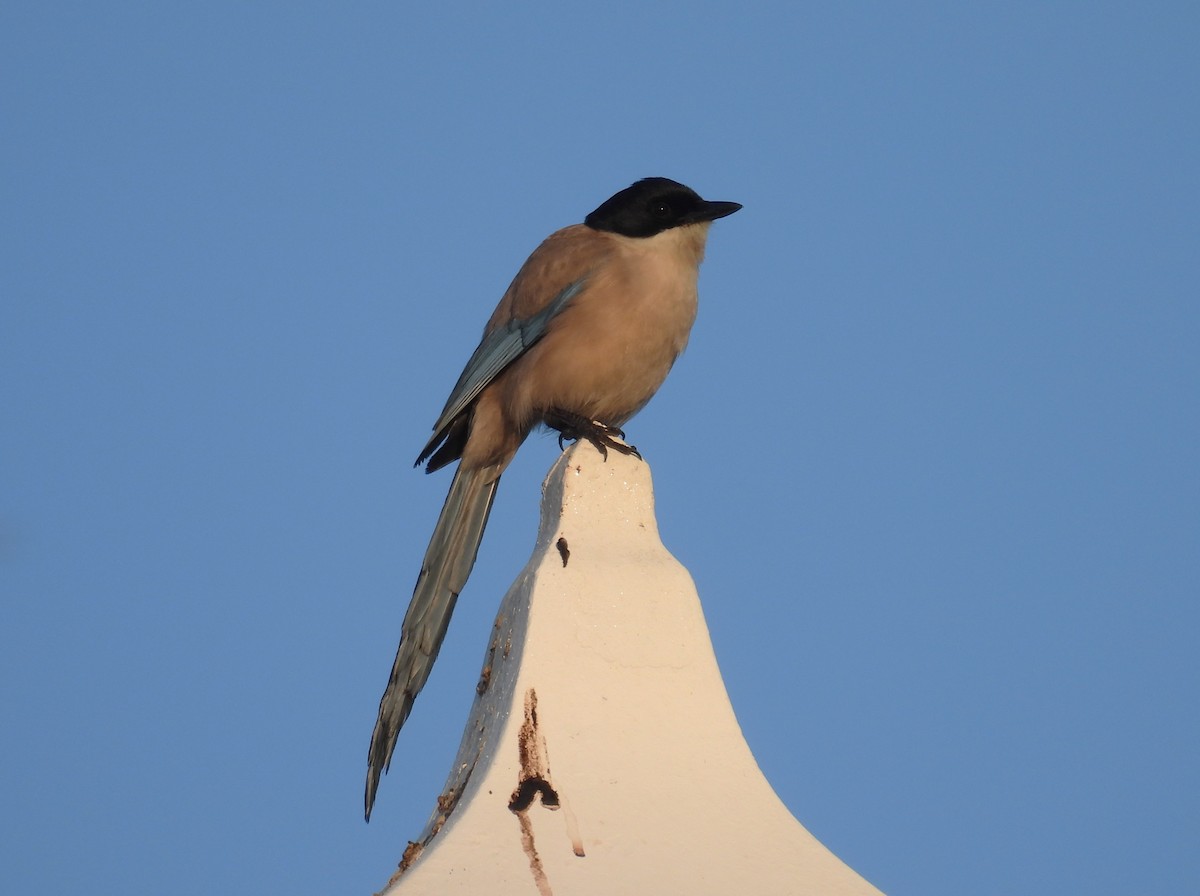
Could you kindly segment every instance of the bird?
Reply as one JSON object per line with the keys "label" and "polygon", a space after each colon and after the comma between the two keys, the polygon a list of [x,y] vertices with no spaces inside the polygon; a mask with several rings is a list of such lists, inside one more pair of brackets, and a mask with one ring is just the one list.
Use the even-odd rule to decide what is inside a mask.
{"label": "bird", "polygon": [[704,200],[691,188],[665,177],[648,177],[616,193],[578,223],[553,232],[529,256],[502,297],[433,428],[433,434],[415,462],[430,473],[459,461],[434,530],[403,622],[400,642],[371,737],[364,803],[368,823],[382,774],[388,770],[398,735],[435,662],[454,607],[472,569],[501,475],[526,437],[540,424],[559,432],[559,441],[588,439],[606,459],[609,449],[641,458],[636,448],[625,443],[621,427],[651,399],[686,345],[698,309],[697,279],[711,222],[742,209],[738,202]]}

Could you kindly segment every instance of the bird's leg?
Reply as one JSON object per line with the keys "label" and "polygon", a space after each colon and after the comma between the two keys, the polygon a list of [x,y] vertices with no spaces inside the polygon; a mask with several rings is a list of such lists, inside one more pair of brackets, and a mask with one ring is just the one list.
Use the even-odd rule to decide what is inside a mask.
{"label": "bird's leg", "polygon": [[561,450],[565,439],[575,441],[586,438],[607,460],[607,450],[611,448],[624,455],[630,455],[642,459],[636,447],[623,443],[624,433],[620,428],[589,419],[580,415],[557,409],[552,409],[544,415],[544,424],[559,431],[558,439]]}

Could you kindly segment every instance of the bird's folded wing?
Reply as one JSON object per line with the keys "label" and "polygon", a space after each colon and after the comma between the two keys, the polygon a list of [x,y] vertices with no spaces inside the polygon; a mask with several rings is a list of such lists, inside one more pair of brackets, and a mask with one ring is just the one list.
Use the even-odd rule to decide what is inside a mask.
{"label": "bird's folded wing", "polygon": [[549,304],[528,319],[514,319],[485,335],[469,360],[434,427],[435,435],[430,444],[441,441],[440,435],[459,414],[463,412],[478,395],[501,371],[524,353],[544,335],[548,325],[585,286],[586,276],[576,280],[561,290]]}

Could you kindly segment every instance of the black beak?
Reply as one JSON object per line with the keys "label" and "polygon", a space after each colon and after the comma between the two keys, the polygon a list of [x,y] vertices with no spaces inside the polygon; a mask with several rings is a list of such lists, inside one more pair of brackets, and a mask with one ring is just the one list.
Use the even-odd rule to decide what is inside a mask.
{"label": "black beak", "polygon": [[688,216],[689,223],[710,221],[730,215],[744,207],[740,203],[727,201],[703,201],[698,208]]}

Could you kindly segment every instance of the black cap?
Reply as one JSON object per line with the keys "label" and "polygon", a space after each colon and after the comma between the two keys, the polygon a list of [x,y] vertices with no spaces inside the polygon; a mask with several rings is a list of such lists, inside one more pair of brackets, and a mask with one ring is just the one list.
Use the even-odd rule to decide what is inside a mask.
{"label": "black cap", "polygon": [[612,232],[629,237],[648,237],[675,227],[712,220],[729,215],[743,207],[735,202],[705,200],[687,186],[664,177],[652,177],[640,180],[608,199],[585,218],[585,224],[593,229]]}

